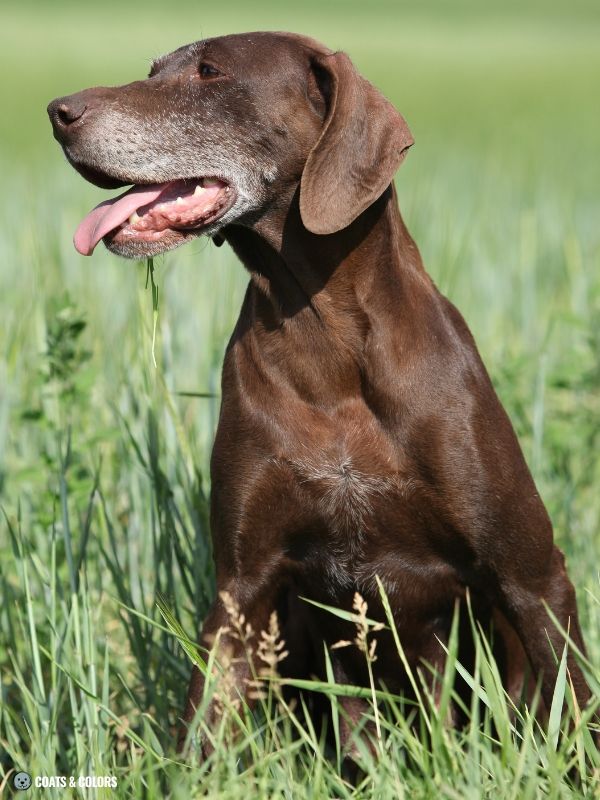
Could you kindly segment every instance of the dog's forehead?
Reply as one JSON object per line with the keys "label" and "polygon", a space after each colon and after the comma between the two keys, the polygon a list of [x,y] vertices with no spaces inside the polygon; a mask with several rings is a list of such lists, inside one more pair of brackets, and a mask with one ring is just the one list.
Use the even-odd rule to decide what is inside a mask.
{"label": "dog's forehead", "polygon": [[312,55],[331,53],[332,51],[312,38],[298,34],[278,32],[252,32],[254,33],[234,34],[200,40],[183,46],[153,60],[151,74],[161,71],[175,71],[203,59],[213,59],[223,66],[261,66],[272,68],[274,63],[284,63],[303,62]]}

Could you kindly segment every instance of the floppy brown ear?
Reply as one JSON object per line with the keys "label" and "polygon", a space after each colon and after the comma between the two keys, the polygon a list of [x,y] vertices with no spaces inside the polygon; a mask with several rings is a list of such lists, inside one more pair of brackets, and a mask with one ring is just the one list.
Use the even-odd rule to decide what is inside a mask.
{"label": "floppy brown ear", "polygon": [[320,137],[308,156],[300,182],[300,211],[303,223],[308,230],[317,234],[329,234],[343,229],[379,197],[391,182],[408,149],[413,143],[413,138],[404,119],[386,98],[358,73],[346,53],[339,52],[315,58],[314,67],[322,73],[328,86],[328,108]]}

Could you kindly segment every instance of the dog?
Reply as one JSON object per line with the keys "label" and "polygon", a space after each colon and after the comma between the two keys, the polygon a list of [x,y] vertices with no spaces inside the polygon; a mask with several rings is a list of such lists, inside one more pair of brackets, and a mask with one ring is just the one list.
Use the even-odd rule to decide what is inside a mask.
{"label": "dog", "polygon": [[[282,675],[301,677],[324,673],[323,647],[352,636],[352,626],[300,598],[351,610],[356,591],[367,601],[370,618],[385,619],[380,585],[385,590],[408,664],[414,670],[442,672],[455,608],[463,613],[469,603],[476,622],[493,631],[493,650],[507,691],[517,697],[527,668],[540,683],[544,704],[549,710],[564,638],[549,616],[548,608],[584,654],[574,591],[548,517],[511,426],[460,312],[434,287],[400,215],[393,178],[414,141],[404,118],[354,67],[348,56],[298,34],[259,32],[208,39],[181,48],[155,61],[148,78],[117,88],[93,88],[55,100],[47,107],[55,135],[71,165],[87,180],[105,189],[134,185],[116,199],[99,204],[79,225],[73,242],[80,253],[90,255],[101,239],[113,254],[137,259],[162,253],[202,235],[227,242],[250,273],[250,282],[224,359],[220,416],[211,461],[211,523],[218,594],[202,628],[201,641],[206,648],[228,624],[228,603],[243,615],[257,637],[277,610],[288,655],[280,664]],[[388,628],[373,634],[377,642],[376,678],[390,690],[411,696],[412,687]],[[349,646],[329,651],[338,682],[367,685],[364,654]],[[567,665],[579,707],[586,706],[591,694],[578,663],[570,652]],[[203,676],[194,667],[183,718],[188,726],[203,696]],[[236,689],[248,698],[251,670],[247,659],[233,657]],[[345,699],[345,739],[362,712],[361,699]],[[459,658],[468,669],[473,664],[473,643],[461,624]],[[240,641],[224,633],[220,644],[239,657]],[[205,719],[214,723],[215,703],[209,703]]]}

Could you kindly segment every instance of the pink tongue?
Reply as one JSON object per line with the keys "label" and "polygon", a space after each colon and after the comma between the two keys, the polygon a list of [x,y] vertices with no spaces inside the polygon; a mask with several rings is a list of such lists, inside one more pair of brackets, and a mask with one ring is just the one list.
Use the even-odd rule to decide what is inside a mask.
{"label": "pink tongue", "polygon": [[88,256],[92,254],[95,247],[106,234],[127,220],[132,213],[141,207],[154,202],[162,193],[166,189],[168,184],[157,184],[148,186],[136,186],[116,198],[105,201],[89,212],[79,225],[74,236],[74,246],[79,253]]}

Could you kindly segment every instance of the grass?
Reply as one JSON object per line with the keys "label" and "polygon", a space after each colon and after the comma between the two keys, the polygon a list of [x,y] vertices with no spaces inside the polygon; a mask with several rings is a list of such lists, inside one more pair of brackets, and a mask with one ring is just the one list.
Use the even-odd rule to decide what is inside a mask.
{"label": "grass", "polygon": [[[142,75],[151,57],[199,35],[258,28],[302,30],[350,52],[361,69],[393,99],[408,119],[418,142],[397,177],[402,212],[438,285],[463,310],[504,403],[511,415],[575,581],[590,663],[586,670],[596,693],[600,682],[598,551],[600,544],[600,260],[597,76],[600,72],[600,15],[591,1],[488,5],[471,2],[416,4],[311,2],[295,10],[268,2],[202,9],[184,0],[175,16],[156,3],[126,7],[111,0],[103,6],[9,2],[2,23],[0,157],[3,180],[0,222],[0,507],[0,785],[8,787],[13,767],[38,775],[116,775],[118,790],[34,789],[42,797],[238,797],[477,798],[598,797],[600,764],[581,725],[572,736],[557,711],[570,697],[568,675],[560,669],[549,729],[539,730],[526,708],[512,716],[482,638],[474,684],[476,696],[465,731],[449,729],[421,686],[421,727],[410,725],[415,710],[381,690],[370,714],[380,729],[378,761],[363,749],[364,780],[354,788],[343,777],[340,752],[304,719],[302,707],[282,708],[276,681],[253,720],[242,709],[225,714],[218,757],[207,767],[178,761],[172,736],[193,654],[184,636],[192,639],[214,593],[207,515],[208,459],[218,413],[220,363],[247,280],[229,250],[200,241],[154,262],[153,278],[161,297],[153,348],[155,290],[145,289],[146,266],[119,262],[101,249],[88,261],[75,254],[70,239],[78,220],[101,196],[64,165],[43,114],[50,98],[98,82],[126,81]],[[325,695],[339,725],[341,688],[332,680],[308,687]],[[456,670],[452,644],[442,695],[447,704]]]}

